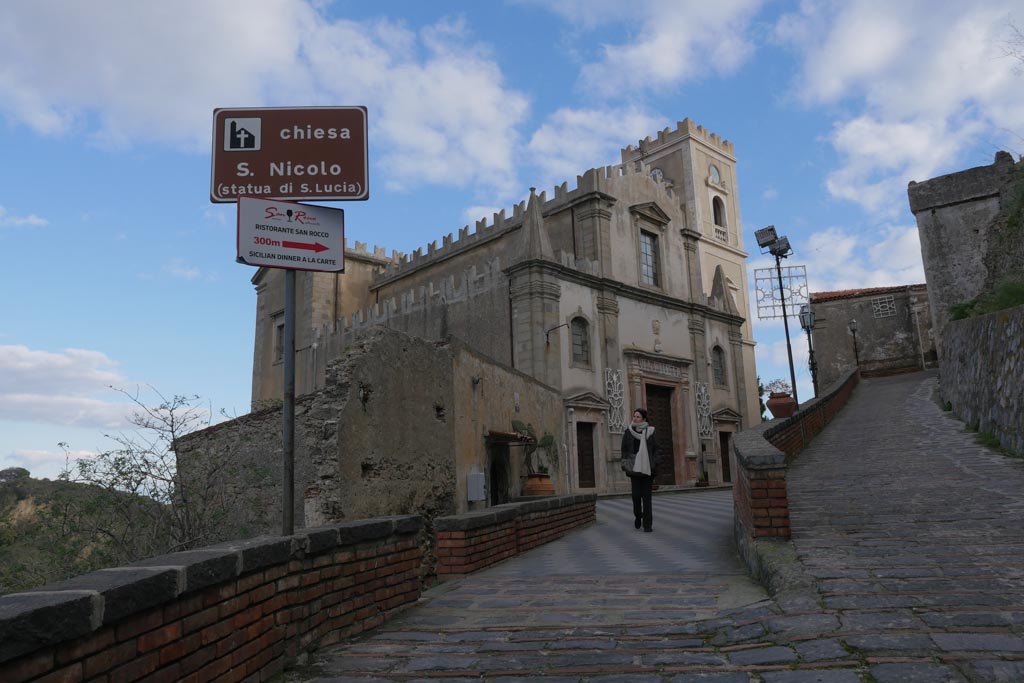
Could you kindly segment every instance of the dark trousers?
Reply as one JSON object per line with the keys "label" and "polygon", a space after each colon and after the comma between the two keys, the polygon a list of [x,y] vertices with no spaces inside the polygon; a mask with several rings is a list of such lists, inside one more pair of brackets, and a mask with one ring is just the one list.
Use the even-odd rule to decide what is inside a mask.
{"label": "dark trousers", "polygon": [[630,478],[634,517],[642,520],[643,529],[651,529],[653,521],[652,512],[652,494],[653,476],[635,476]]}

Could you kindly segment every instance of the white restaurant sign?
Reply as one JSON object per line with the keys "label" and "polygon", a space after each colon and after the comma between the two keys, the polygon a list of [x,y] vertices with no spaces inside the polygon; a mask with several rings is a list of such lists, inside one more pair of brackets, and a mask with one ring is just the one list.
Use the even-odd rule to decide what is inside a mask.
{"label": "white restaurant sign", "polygon": [[344,210],[314,205],[249,197],[239,197],[238,204],[237,256],[240,262],[255,266],[331,272],[344,272]]}

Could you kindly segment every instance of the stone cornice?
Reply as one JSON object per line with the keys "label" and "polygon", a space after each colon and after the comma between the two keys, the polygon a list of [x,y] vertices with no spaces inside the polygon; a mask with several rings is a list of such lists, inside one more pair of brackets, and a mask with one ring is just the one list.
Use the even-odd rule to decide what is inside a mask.
{"label": "stone cornice", "polygon": [[728,324],[740,326],[747,320],[743,317],[716,310],[706,305],[680,299],[636,286],[629,285],[609,278],[604,278],[579,271],[556,263],[544,261],[523,261],[508,268],[505,272],[511,277],[513,273],[530,266],[541,266],[545,271],[567,281],[583,285],[627,298],[672,310],[682,311]]}

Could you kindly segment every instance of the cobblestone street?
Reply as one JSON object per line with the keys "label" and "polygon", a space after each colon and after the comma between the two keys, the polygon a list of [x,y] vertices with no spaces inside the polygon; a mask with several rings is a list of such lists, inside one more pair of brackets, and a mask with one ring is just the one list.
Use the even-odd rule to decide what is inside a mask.
{"label": "cobblestone street", "polygon": [[291,682],[491,681],[505,683],[537,679],[554,683],[963,683],[1024,681],[1024,462],[984,448],[933,401],[934,373],[862,381],[848,407],[794,462],[788,478],[795,559],[789,568],[798,579],[771,598],[747,577],[732,549],[731,493],[727,490],[659,494],[655,499],[655,534],[635,532],[628,499],[602,499],[595,525],[479,573],[431,588],[417,606],[370,634],[315,654],[307,665],[282,677]]}

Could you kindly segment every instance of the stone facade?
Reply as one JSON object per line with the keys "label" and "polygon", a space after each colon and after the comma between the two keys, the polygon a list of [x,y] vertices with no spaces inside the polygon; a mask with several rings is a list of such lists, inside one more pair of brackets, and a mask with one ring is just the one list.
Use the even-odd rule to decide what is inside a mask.
{"label": "stone facade", "polygon": [[[759,419],[744,251],[732,144],[688,120],[622,151],[622,165],[593,169],[548,193],[531,191],[530,199],[477,224],[474,232],[467,226],[410,255],[357,245],[349,256],[345,274],[298,273],[296,392],[331,391],[328,367],[370,326],[381,325],[427,340],[454,339],[498,364],[523,372],[556,392],[561,401],[557,417],[559,489],[563,493],[623,490],[629,484],[618,468],[620,434],[634,406],[654,407],[664,447],[673,453],[659,479],[663,485],[692,485],[703,467],[712,483],[730,477],[723,457],[731,434]],[[253,406],[281,397],[281,366],[276,337],[281,321],[283,271],[262,269],[254,278],[258,298],[253,379]],[[471,448],[486,451],[481,467],[493,478],[496,458],[506,457],[497,445],[477,442]],[[416,365],[404,366],[408,387],[421,381]],[[474,395],[460,383],[450,400],[463,401]],[[498,393],[487,400],[509,403],[509,395]]]}
{"label": "stone facade", "polygon": [[[925,284],[813,293],[810,297],[811,310],[815,313],[815,323],[811,333],[817,366],[819,388],[829,386],[859,365],[862,375],[873,376],[936,367],[937,359],[929,303],[929,291]],[[857,320],[856,346],[848,323]]]}
{"label": "stone facade", "polygon": [[935,178],[919,183],[911,182],[908,189],[910,207],[916,218],[919,230],[925,273],[936,331],[938,351],[941,357],[944,330],[950,319],[949,308],[955,304],[968,302],[989,291],[1003,278],[1024,278],[1024,161],[1015,162],[1008,152],[998,152],[992,165],[973,168]]}
{"label": "stone facade", "polygon": [[1024,345],[1024,306],[980,316],[950,322],[946,328],[944,357],[940,377],[942,399],[949,402],[957,416],[967,424],[997,437],[1002,447],[1024,456]]}
{"label": "stone facade", "polygon": [[[537,435],[551,434],[556,442],[537,458],[548,466],[560,492],[568,488],[557,452],[564,444],[561,396],[523,373],[504,367],[456,342],[437,344],[379,326],[367,331],[343,356],[328,365],[325,388],[302,396],[296,401],[294,518],[299,527],[386,515],[417,513],[427,518],[464,512],[519,496],[524,475],[523,440],[511,430],[513,419],[532,425]],[[281,518],[280,467],[282,448],[282,418],[280,408],[269,408],[189,435],[175,443],[182,476],[196,476],[209,463],[227,459],[248,461],[252,473],[272,472],[274,476],[240,476],[232,485],[247,494],[245,500],[259,500],[265,524],[256,531],[271,532]],[[488,480],[486,490],[501,495],[491,501],[469,501],[467,481],[473,471],[502,481]],[[244,532],[232,517],[223,522],[225,537]],[[409,368],[415,368],[415,381],[410,381]]]}

